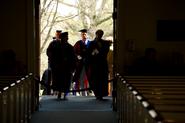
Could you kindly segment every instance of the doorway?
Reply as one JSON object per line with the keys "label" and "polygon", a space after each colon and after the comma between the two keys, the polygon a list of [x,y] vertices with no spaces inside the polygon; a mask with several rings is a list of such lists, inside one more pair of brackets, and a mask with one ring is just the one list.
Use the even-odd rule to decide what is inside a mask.
{"label": "doorway", "polygon": [[[113,25],[114,25],[112,17],[114,0],[98,0],[100,1],[92,0],[69,0],[71,1],[65,0],[41,0],[40,3],[40,76],[42,77],[43,73],[48,67],[48,61],[46,53],[46,50],[49,44],[52,40],[55,34],[55,31],[58,30],[67,31],[69,34],[69,43],[73,45],[77,42],[80,38],[79,30],[84,28],[89,30],[88,31],[88,38],[91,40],[95,39],[94,38],[94,34],[97,29],[101,29],[104,30],[104,39],[112,40],[112,42],[114,37],[113,32]],[[109,69],[110,73],[109,78],[110,81],[109,86],[109,94],[111,95],[112,88],[113,72],[113,45],[112,45],[109,52],[108,57]]]}

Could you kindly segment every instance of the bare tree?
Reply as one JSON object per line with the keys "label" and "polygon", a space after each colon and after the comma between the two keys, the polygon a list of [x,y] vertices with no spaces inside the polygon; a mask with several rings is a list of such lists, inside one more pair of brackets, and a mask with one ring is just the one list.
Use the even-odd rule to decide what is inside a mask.
{"label": "bare tree", "polygon": [[66,25],[71,32],[75,34],[80,28],[85,28],[90,30],[89,32],[90,38],[93,38],[95,30],[96,30],[99,28],[103,29],[106,33],[105,32],[105,36],[110,36],[110,34],[112,34],[113,25],[112,20],[113,5],[112,0],[77,0],[75,6],[68,3],[62,2],[62,4],[75,8],[76,8],[77,14],[78,16],[67,21],[66,21],[64,25]]}
{"label": "bare tree", "polygon": [[[112,33],[112,9],[113,5],[112,0],[76,0],[76,4],[72,3],[68,2],[69,3],[64,2],[64,0],[42,0],[40,16],[41,18],[41,32],[40,32],[42,37],[41,50],[40,48],[41,53],[43,52],[46,47],[48,41],[50,41],[53,35],[53,31],[57,25],[63,25],[62,29],[70,30],[72,34],[74,34],[81,28],[86,28],[90,30],[89,32],[90,38],[93,38],[95,30],[99,28],[103,29],[106,33],[105,32],[105,36],[110,36]],[[76,13],[68,13],[68,15],[61,15],[59,11],[66,11],[65,8],[60,10],[57,8],[61,7],[58,5],[64,5],[70,8],[75,9],[76,9]]]}
{"label": "bare tree", "polygon": [[[70,34],[70,39],[73,41],[69,42],[73,44],[79,39],[78,31],[83,28],[85,28],[89,30],[89,35],[90,39],[93,39],[95,31],[100,28],[104,30],[105,32],[105,37],[108,36],[112,36],[112,31],[113,27],[112,18],[113,5],[112,0],[73,0],[73,2],[64,0],[41,0],[41,8],[40,12],[41,24],[40,36],[41,34],[41,46],[40,48],[41,58],[43,54],[45,59],[47,58],[45,54],[48,45],[52,39],[53,35],[54,37],[55,30],[60,29],[68,31]],[[43,64],[47,64],[47,60],[43,60]]]}

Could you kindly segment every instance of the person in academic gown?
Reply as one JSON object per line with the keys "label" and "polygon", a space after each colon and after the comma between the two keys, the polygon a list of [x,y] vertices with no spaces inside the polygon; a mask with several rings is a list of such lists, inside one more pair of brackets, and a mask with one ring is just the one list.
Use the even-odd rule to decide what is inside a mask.
{"label": "person in academic gown", "polygon": [[50,43],[49,47],[47,49],[47,56],[48,54],[51,69],[52,77],[52,88],[56,91],[58,92],[58,99],[61,99],[61,94],[63,91],[64,95],[63,99],[66,99],[66,96],[69,91],[71,83],[72,73],[74,72],[75,62],[75,57],[74,50],[72,45],[68,43],[68,32],[64,32],[60,34],[60,39],[58,40],[54,40],[54,41]]}
{"label": "person in academic gown", "polygon": [[88,63],[90,67],[90,75],[89,80],[91,84],[92,82],[92,90],[93,90],[95,95],[98,100],[102,100],[104,96],[108,96],[108,75],[109,73],[108,68],[107,55],[109,51],[111,43],[111,41],[106,40],[102,39],[104,32],[104,31],[100,29],[98,30],[97,30],[95,34],[96,36],[94,40],[90,42],[88,52]]}
{"label": "person in academic gown", "polygon": [[[75,88],[76,90],[83,89],[87,89],[89,87],[88,78],[88,67],[86,61],[87,63],[86,59],[87,55],[87,51],[90,41],[87,36],[87,29],[83,29],[79,31],[81,34],[81,39],[76,42],[74,46],[74,49],[77,61],[76,59],[76,67],[74,76],[73,80],[75,84]],[[85,95],[84,91],[83,90],[82,95]]]}

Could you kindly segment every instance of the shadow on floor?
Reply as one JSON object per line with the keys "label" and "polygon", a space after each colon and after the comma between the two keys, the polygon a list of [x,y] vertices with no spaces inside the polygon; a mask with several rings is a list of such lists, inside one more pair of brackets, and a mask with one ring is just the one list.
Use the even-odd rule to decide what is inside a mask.
{"label": "shadow on floor", "polygon": [[94,96],[76,96],[70,95],[69,97],[68,95],[68,100],[57,100],[56,96],[42,96],[41,98],[39,111],[35,112],[32,117],[31,122],[32,123],[80,123],[117,123],[116,120],[116,113],[112,111],[112,97],[105,97],[103,101],[100,101],[96,100]]}

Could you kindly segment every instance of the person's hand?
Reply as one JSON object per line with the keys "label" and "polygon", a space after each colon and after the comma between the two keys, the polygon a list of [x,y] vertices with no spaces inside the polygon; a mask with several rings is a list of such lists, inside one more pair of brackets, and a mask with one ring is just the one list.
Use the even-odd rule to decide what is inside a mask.
{"label": "person's hand", "polygon": [[83,58],[79,55],[77,56],[78,60],[81,60]]}
{"label": "person's hand", "polygon": [[94,49],[92,53],[92,55],[96,55],[100,52],[96,49]]}

